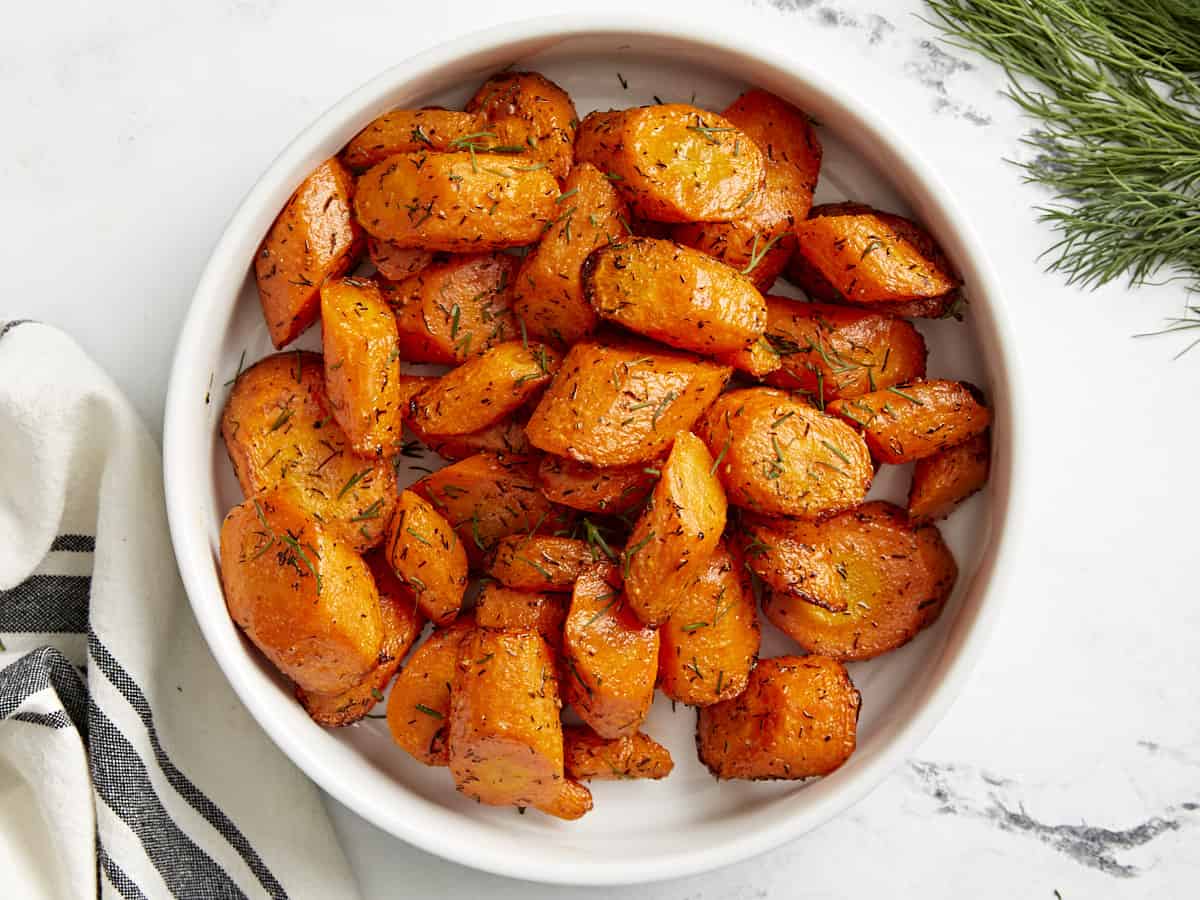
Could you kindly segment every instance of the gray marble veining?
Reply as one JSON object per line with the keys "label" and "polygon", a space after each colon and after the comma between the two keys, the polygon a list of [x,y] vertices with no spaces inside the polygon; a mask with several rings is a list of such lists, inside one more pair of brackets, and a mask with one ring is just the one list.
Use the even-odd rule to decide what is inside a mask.
{"label": "gray marble veining", "polygon": [[1161,813],[1130,827],[1117,829],[1092,825],[1044,822],[1027,812],[1022,785],[1016,782],[970,766],[928,761],[910,761],[908,768],[918,789],[938,802],[938,814],[969,817],[982,820],[1002,830],[1035,838],[1083,865],[1116,877],[1131,878],[1141,873],[1136,865],[1122,863],[1118,858],[1119,852],[1143,846],[1165,833],[1196,825],[1196,802],[1188,801],[1164,807]]}
{"label": "gray marble veining", "polygon": [[914,35],[880,12],[854,12],[842,7],[818,3],[814,0],[760,0],[764,5],[781,13],[801,16],[823,27],[846,29],[853,32],[870,48],[886,43],[896,45],[889,50],[899,51],[903,57],[903,71],[934,94],[932,101],[934,111],[961,118],[974,125],[983,126],[991,124],[992,117],[974,105],[954,96],[947,83],[955,73],[973,71],[974,65],[962,56],[929,38]]}

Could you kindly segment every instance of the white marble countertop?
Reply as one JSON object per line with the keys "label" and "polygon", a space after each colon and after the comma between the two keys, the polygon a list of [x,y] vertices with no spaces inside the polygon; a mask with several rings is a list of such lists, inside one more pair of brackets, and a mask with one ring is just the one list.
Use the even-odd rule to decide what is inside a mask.
{"label": "white marble countertop", "polygon": [[[817,832],[759,858],[701,877],[610,892],[529,885],[472,872],[401,844],[329,801],[366,897],[562,898],[616,896],[631,900],[785,897],[1172,897],[1195,896],[1200,884],[1200,602],[1196,583],[1200,350],[1173,362],[1182,340],[1130,338],[1183,307],[1183,289],[1076,291],[1042,270],[1034,257],[1052,241],[1029,208],[1044,199],[1000,159],[1020,155],[1024,124],[999,93],[1004,82],[995,68],[933,45],[934,31],[914,17],[919,0],[761,0],[757,3],[659,0],[655,11],[754,31],[801,54],[817,52],[857,91],[905,118],[910,139],[932,160],[986,239],[1003,280],[1027,381],[1041,389],[1026,415],[1034,509],[1022,528],[1020,567],[991,644],[954,708],[918,753],[861,804]],[[530,1],[517,6],[465,0],[442,4],[237,0],[191,4],[127,0],[111,4],[23,4],[8,11],[0,41],[0,107],[6,112],[0,170],[7,210],[0,225],[0,257],[7,282],[0,294],[0,318],[30,317],[56,324],[73,334],[116,377],[154,430],[160,428],[168,364],[190,293],[227,216],[279,149],[320,111],[383,67],[442,40],[514,17],[571,9],[573,4]]]}

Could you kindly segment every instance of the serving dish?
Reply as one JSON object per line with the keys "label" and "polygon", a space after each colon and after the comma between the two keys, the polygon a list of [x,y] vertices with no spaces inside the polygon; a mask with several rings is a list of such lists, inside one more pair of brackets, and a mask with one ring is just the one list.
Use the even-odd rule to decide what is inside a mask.
{"label": "serving dish", "polygon": [[[195,614],[220,665],[253,715],[275,741],[315,782],[359,814],[406,841],[455,861],[513,877],[572,884],[616,884],[675,877],[734,862],[792,839],[860,799],[927,733],[951,701],[987,635],[988,623],[1000,604],[1005,536],[1016,507],[1013,343],[999,307],[1000,295],[978,240],[933,173],[879,115],[812,66],[729,37],[715,38],[694,24],[573,17],[535,20],[463,38],[393,68],[338,103],[288,147],[244,200],[212,254],[181,334],[167,397],[164,456],[168,509],[177,559]],[[966,505],[943,530],[962,570],[958,587],[939,623],[897,652],[850,668],[864,699],[857,754],[835,774],[811,784],[715,782],[691,752],[695,713],[659,697],[645,727],[674,752],[678,768],[664,782],[593,785],[597,807],[585,820],[569,825],[507,809],[482,807],[450,791],[441,771],[426,769],[395,748],[381,719],[332,732],[313,724],[291,697],[290,687],[236,630],[225,610],[215,557],[222,515],[241,498],[217,430],[226,382],[241,364],[271,352],[249,269],[259,241],[297,183],[378,114],[392,107],[459,103],[490,72],[509,65],[541,71],[571,93],[580,111],[653,102],[655,96],[720,110],[747,85],[763,86],[808,110],[820,124],[825,156],[817,202],[849,197],[899,212],[910,211],[932,230],[963,274],[970,302],[965,322],[922,322],[930,348],[930,377],[953,373],[985,388],[995,411],[993,474],[989,489]],[[903,468],[881,474],[870,496],[901,499],[906,482]],[[765,628],[763,656],[796,651],[785,636]],[[402,485],[420,475],[416,458],[400,473]],[[319,348],[319,330],[313,329],[296,346]]]}

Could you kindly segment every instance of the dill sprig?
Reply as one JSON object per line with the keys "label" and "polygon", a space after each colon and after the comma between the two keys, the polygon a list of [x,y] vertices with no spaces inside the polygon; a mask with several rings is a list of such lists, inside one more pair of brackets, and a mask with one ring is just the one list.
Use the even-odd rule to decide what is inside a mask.
{"label": "dill sprig", "polygon": [[[1026,181],[1044,185],[1056,194],[1053,202],[1037,211],[1061,236],[1047,251],[1050,269],[1064,273],[1068,281],[1095,288],[1125,275],[1132,285],[1149,284],[1164,270],[1187,282],[1190,291],[1200,290],[1200,7],[1186,0],[928,0],[928,5],[951,45],[976,51],[1002,66],[1010,79],[1006,94],[1039,125],[1022,140],[1036,152],[1031,161],[1020,162]],[[1163,332],[1200,328],[1200,312],[1191,304]]]}
{"label": "dill sprig", "polygon": [[[1182,316],[1168,318],[1166,326],[1160,330],[1133,335],[1136,337],[1147,337],[1166,334],[1173,334],[1181,332],[1188,332],[1200,329],[1200,305],[1189,305]],[[1175,355],[1176,360],[1193,348],[1200,344],[1200,337],[1196,337]]]}

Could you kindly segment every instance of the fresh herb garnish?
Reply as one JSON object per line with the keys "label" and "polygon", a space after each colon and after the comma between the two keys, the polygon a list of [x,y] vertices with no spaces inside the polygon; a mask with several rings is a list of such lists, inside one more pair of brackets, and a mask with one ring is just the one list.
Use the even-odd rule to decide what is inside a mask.
{"label": "fresh herb garnish", "polygon": [[710,476],[716,473],[720,465],[728,453],[732,443],[732,435],[726,439],[726,440],[720,452],[714,461],[709,472]]}
{"label": "fresh herb garnish", "polygon": [[546,582],[554,582],[554,579],[545,567],[536,561],[520,555],[516,555],[514,559],[534,569]]}
{"label": "fresh herb garnish", "polygon": [[296,539],[296,538],[289,534],[285,533],[281,535],[277,535],[278,539],[288,546],[291,552],[303,562],[315,579],[316,583],[316,593],[320,596],[322,585],[322,578],[312,561]]}
{"label": "fresh herb garnish", "polygon": [[726,593],[726,588],[723,586],[715,598],[717,608],[711,623],[713,627],[717,626],[723,617],[727,614],[734,604],[733,600],[721,607],[721,601]]}
{"label": "fresh herb garnish", "polygon": [[764,555],[772,549],[770,545],[763,541],[759,535],[755,534],[750,542],[746,545],[745,552],[751,555]]}
{"label": "fresh herb garnish", "polygon": [[494,138],[497,136],[494,132],[486,131],[479,131],[464,135],[454,139],[449,142],[449,147],[453,149],[459,150],[471,148],[479,150],[484,150],[488,148],[480,142],[482,138]]}
{"label": "fresh herb garnish", "polygon": [[343,497],[368,474],[372,471],[372,467],[366,467],[353,474],[342,487],[337,496],[339,500]]}
{"label": "fresh herb garnish", "polygon": [[223,386],[229,386],[235,384],[242,374],[247,350],[243,349],[240,356],[236,371],[234,376],[223,384]]}
{"label": "fresh herb garnish", "polygon": [[484,551],[488,549],[481,537],[479,529],[478,509],[473,511],[471,519],[471,528],[473,540],[479,550]]}
{"label": "fresh herb garnish", "polygon": [[884,246],[883,242],[877,238],[872,238],[864,248],[860,255],[860,261],[864,259],[873,252],[880,249]]}
{"label": "fresh herb garnish", "polygon": [[925,405],[923,401],[911,395],[906,393],[898,388],[890,385],[886,390],[899,396],[917,405],[921,406]]}
{"label": "fresh herb garnish", "polygon": [[349,521],[353,523],[378,518],[384,501],[380,499],[377,500],[364,510],[350,519]]}
{"label": "fresh herb garnish", "polygon": [[651,530],[647,535],[635,544],[626,548],[624,552],[624,573],[626,577],[629,575],[631,564],[634,556],[644,548],[655,536],[655,531]]}
{"label": "fresh herb garnish", "polygon": [[600,619],[604,617],[617,602],[620,596],[618,591],[612,590],[609,593],[595,599],[600,600],[609,600],[606,604],[583,625],[584,628],[588,628]]}
{"label": "fresh herb garnish", "polygon": [[585,692],[589,698],[593,696],[593,691],[590,685],[582,678],[577,669],[574,660],[569,657],[565,659],[567,665],[575,679]]}
{"label": "fresh herb garnish", "polygon": [[405,531],[411,536],[428,546],[433,546],[432,542],[422,534],[413,528],[408,526]]}
{"label": "fresh herb garnish", "polygon": [[651,423],[651,427],[656,427],[660,417],[665,410],[678,396],[674,390],[669,390],[663,397],[659,403],[652,416]]}
{"label": "fresh herb garnish", "polygon": [[772,248],[777,243],[785,236],[785,233],[780,233],[771,238],[764,244],[760,250],[759,246],[760,240],[760,236],[756,233],[752,247],[750,259],[746,266],[741,270],[741,274],[748,275],[757,267]]}
{"label": "fresh herb garnish", "polygon": [[269,432],[274,432],[283,426],[293,415],[293,411],[290,407],[284,409],[269,428]]}
{"label": "fresh herb garnish", "polygon": [[[1194,291],[1200,288],[1200,174],[1200,16],[1195,3],[1184,0],[928,0],[935,20],[953,46],[972,49],[1004,67],[1009,79],[1006,95],[1038,124],[1022,141],[1032,149],[1027,161],[1017,162],[1026,180],[1049,188],[1057,196],[1051,205],[1036,207],[1042,219],[1062,235],[1045,253],[1053,258],[1048,268],[1065,273],[1067,281],[1097,287],[1125,275],[1133,285],[1149,284],[1162,269],[1175,269]],[[1200,329],[1200,306],[1192,304],[1161,333]]]}
{"label": "fresh herb garnish", "polygon": [[718,138],[712,136],[716,134],[736,131],[738,129],[731,127],[711,127],[702,125],[687,126],[687,130],[695,132],[701,135],[710,143],[716,145],[721,142]]}
{"label": "fresh herb garnish", "polygon": [[616,555],[603,537],[599,529],[590,519],[585,517],[582,521],[582,524],[586,541],[595,548],[599,548],[609,559],[616,560]]}
{"label": "fresh herb garnish", "polygon": [[846,454],[834,444],[821,438],[819,442],[841,459],[841,460],[851,466],[852,462]]}

